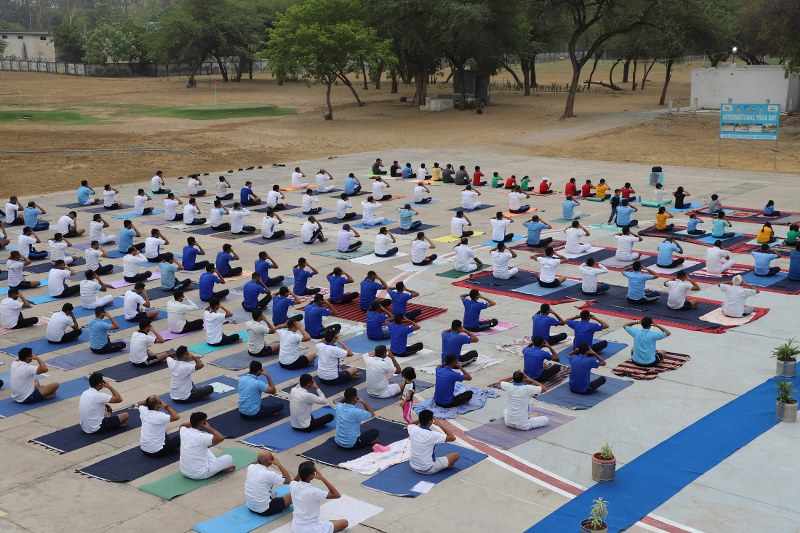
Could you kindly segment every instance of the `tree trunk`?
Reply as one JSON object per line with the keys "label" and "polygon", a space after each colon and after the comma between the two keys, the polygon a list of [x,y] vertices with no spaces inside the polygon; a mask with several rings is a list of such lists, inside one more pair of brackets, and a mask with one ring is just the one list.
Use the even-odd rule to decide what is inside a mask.
{"label": "tree trunk", "polygon": [[638,58],[637,58],[633,60],[633,71],[631,83],[631,90],[636,90],[637,86],[636,75],[637,77],[638,63]]}
{"label": "tree trunk", "polygon": [[598,64],[600,59],[600,55],[596,55],[594,59],[593,65],[592,69],[588,78],[588,86],[591,87],[591,83]]}
{"label": "tree trunk", "polygon": [[380,91],[381,87],[381,80],[383,72],[385,67],[385,64],[382,60],[378,65],[375,72],[374,79],[375,89]]}
{"label": "tree trunk", "polygon": [[390,94],[397,94],[399,87],[397,72],[392,68],[389,72],[391,82],[390,87]]}
{"label": "tree trunk", "polygon": [[512,76],[513,77],[518,88],[523,88],[524,85],[522,81],[517,74],[508,64],[504,63],[502,64],[503,68],[505,68]]}
{"label": "tree trunk", "polygon": [[339,74],[338,77],[351,91],[356,101],[358,106],[361,107],[365,105],[360,99],[354,87],[347,77],[343,75]]}
{"label": "tree trunk", "polygon": [[417,105],[424,105],[427,95],[427,78],[428,74],[425,69],[419,69],[414,73],[415,85],[416,85],[414,99],[412,103],[417,101]]}
{"label": "tree trunk", "polygon": [[368,82],[368,78],[367,74],[366,63],[365,61],[361,61],[361,67],[363,79],[363,90],[367,91],[369,89]]}
{"label": "tree trunk", "polygon": [[618,59],[612,64],[612,66],[609,73],[609,83],[613,89],[613,87],[615,87],[613,80],[613,73],[616,66],[622,61]]}
{"label": "tree trunk", "polygon": [[531,59],[530,69],[531,85],[534,88],[538,87],[537,77],[536,72],[536,54],[534,54]]}
{"label": "tree trunk", "polygon": [[645,61],[645,68],[643,76],[641,82],[641,90],[645,90],[645,84],[649,75],[649,74],[656,62],[656,59],[653,59],[649,66],[647,65],[647,61]]}
{"label": "tree trunk", "polygon": [[627,83],[629,80],[629,72],[630,64],[632,60],[631,58],[626,58],[623,67],[623,78],[621,83]]}
{"label": "tree trunk", "polygon": [[583,64],[575,60],[572,60],[573,74],[568,93],[564,112],[561,118],[569,118],[574,117],[574,107],[577,91],[580,81],[580,74]]}
{"label": "tree trunk", "polygon": [[229,82],[227,70],[224,66],[222,62],[221,57],[215,53],[216,54],[213,54],[217,62],[220,69],[220,72],[223,78],[223,82]]}
{"label": "tree trunk", "polygon": [[192,88],[196,87],[197,83],[195,77],[196,74],[202,63],[202,61],[198,61],[198,62],[191,66],[190,74],[187,83],[187,88]]}
{"label": "tree trunk", "polygon": [[673,65],[674,59],[670,58],[666,65],[666,70],[665,79],[660,98],[659,105],[664,106],[665,102],[667,91],[668,86],[670,82],[671,76],[671,70]]}
{"label": "tree trunk", "polygon": [[324,118],[327,120],[333,120],[333,114],[331,100],[331,91],[332,85],[334,80],[332,79],[327,82],[326,87],[326,102],[328,111]]}
{"label": "tree trunk", "polygon": [[249,60],[248,68],[249,72],[249,80],[252,80],[253,78],[253,61],[251,60]]}
{"label": "tree trunk", "polygon": [[523,87],[525,96],[531,96],[531,81],[530,74],[531,63],[530,59],[526,56],[520,55],[520,64],[523,74]]}

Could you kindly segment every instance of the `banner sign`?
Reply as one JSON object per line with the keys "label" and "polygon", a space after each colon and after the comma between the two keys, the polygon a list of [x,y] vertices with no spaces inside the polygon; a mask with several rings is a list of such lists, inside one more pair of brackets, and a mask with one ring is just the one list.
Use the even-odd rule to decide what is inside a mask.
{"label": "banner sign", "polygon": [[720,125],[719,138],[724,139],[766,140],[777,141],[778,136],[780,109],[780,104],[722,104],[720,114]]}

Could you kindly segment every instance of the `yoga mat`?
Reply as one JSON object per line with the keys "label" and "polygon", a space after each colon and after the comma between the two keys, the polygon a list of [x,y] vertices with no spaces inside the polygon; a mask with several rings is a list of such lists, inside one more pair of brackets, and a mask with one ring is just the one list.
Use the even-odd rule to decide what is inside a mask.
{"label": "yoga mat", "polygon": [[[281,452],[292,448],[328,432],[335,430],[335,421],[313,431],[309,432],[299,431],[291,427],[291,423],[287,421],[267,430],[245,438],[239,442],[250,446],[268,449],[277,452]],[[326,414],[335,414],[335,409],[326,406],[316,410],[312,414],[316,419]]]}
{"label": "yoga mat", "polygon": [[685,202],[684,204],[684,208],[679,208],[673,207],[670,209],[671,211],[684,212],[696,209],[700,207],[702,207],[703,204],[698,203],[694,202]]}
{"label": "yoga mat", "polygon": [[506,279],[495,278],[492,272],[484,272],[471,276],[469,279],[456,282],[453,285],[460,286],[475,286],[480,288],[495,289],[505,292],[527,285],[538,282],[538,275],[534,272],[520,270],[516,275],[510,278]]}
{"label": "yoga mat", "polygon": [[138,409],[131,408],[114,411],[114,414],[119,414],[126,411],[130,415],[127,426],[106,432],[89,434],[83,432],[79,424],[67,427],[31,440],[30,442],[36,443],[59,453],[67,453],[134,429],[138,428],[141,424]]}
{"label": "yoga mat", "polygon": [[396,220],[386,219],[379,224],[369,224],[363,223],[351,224],[352,227],[360,229],[367,229],[376,228],[382,226],[386,226],[397,222]]}
{"label": "yoga mat", "polygon": [[[175,291],[171,291],[164,289],[160,286],[146,289],[147,294],[150,300],[153,301],[168,297],[173,297]],[[195,290],[199,287],[196,282],[192,282],[188,287],[185,287],[181,290],[185,293]],[[179,279],[186,279],[182,275]]]}
{"label": "yoga mat", "polygon": [[501,449],[509,449],[539,437],[574,419],[575,417],[551,410],[531,406],[529,413],[532,417],[535,413],[548,417],[549,422],[546,426],[525,431],[518,430],[507,427],[504,422],[502,415],[498,418],[465,433],[469,437]]}
{"label": "yoga mat", "polygon": [[174,340],[180,338],[194,334],[197,332],[180,333],[176,333],[172,332],[168,329],[163,330],[157,333],[166,341],[170,340]]}
{"label": "yoga mat", "polygon": [[759,276],[752,272],[748,272],[742,276],[743,280],[748,284],[763,287],[770,287],[783,281],[788,278],[788,272],[780,272],[771,276]]}
{"label": "yoga mat", "polygon": [[339,224],[352,223],[357,220],[361,220],[363,216],[359,214],[355,217],[347,220],[341,219],[334,217],[325,218],[323,219],[319,219],[320,223],[321,222],[332,224]]}
{"label": "yoga mat", "polygon": [[[400,399],[399,395],[386,398],[378,398],[370,396],[367,392],[366,387],[358,390],[359,396],[367,402],[373,410],[377,411],[391,405],[395,405],[399,414],[401,411],[401,407],[399,403]],[[433,383],[417,379],[415,382],[415,395],[433,387]],[[402,376],[396,376],[390,380],[393,383],[398,383],[403,380]],[[398,363],[401,363],[401,358],[398,358]],[[401,364],[401,368],[407,365]],[[341,401],[341,398],[336,400]]]}
{"label": "yoga mat", "polygon": [[473,391],[473,396],[469,403],[455,407],[445,408],[439,406],[434,402],[433,398],[417,403],[413,406],[413,411],[418,414],[423,410],[428,409],[433,412],[434,417],[442,419],[451,419],[463,414],[483,408],[489,398],[496,398],[500,394],[493,390],[492,391],[463,386],[458,382],[454,389],[454,395],[457,395],[467,390]]}
{"label": "yoga mat", "polygon": [[614,256],[616,252],[614,248],[597,248],[593,247],[590,251],[582,254],[574,254],[563,252],[559,252],[563,255],[568,258],[570,264],[574,264],[579,265],[584,263],[589,258],[594,258],[597,263]]}
{"label": "yoga mat", "polygon": [[255,238],[242,241],[246,243],[261,245],[268,245],[268,244],[280,241],[287,240],[297,237],[296,234],[287,233],[279,239],[267,239],[260,236]]}
{"label": "yoga mat", "polygon": [[211,227],[202,226],[192,230],[187,231],[188,233],[200,235],[210,235],[221,231]]}
{"label": "yoga mat", "polygon": [[[226,472],[221,472],[205,480],[195,480],[187,478],[179,471],[157,481],[145,484],[140,486],[139,490],[161,498],[168,501],[176,497],[192,491],[214,482],[230,474]],[[217,455],[230,455],[233,459],[233,465],[239,470],[247,466],[255,461],[257,457],[257,453],[251,450],[242,448],[230,448]]]}
{"label": "yoga mat", "polygon": [[418,272],[426,270],[434,266],[445,264],[452,261],[449,259],[436,259],[431,263],[427,265],[415,265],[411,262],[402,263],[393,267],[400,270],[408,272]]}
{"label": "yoga mat", "polygon": [[459,272],[454,269],[443,272],[435,273],[436,276],[444,277],[452,279],[456,279],[476,273],[484,270],[490,268],[490,265],[484,264],[471,272]]}
{"label": "yoga mat", "polygon": [[367,353],[373,351],[375,347],[382,344],[388,347],[391,339],[373,340],[369,339],[366,333],[349,338],[345,342],[354,353]]}
{"label": "yoga mat", "polygon": [[[75,306],[73,312],[74,316],[75,314],[76,319],[88,317],[93,317],[95,313],[94,309],[85,309],[81,307]],[[105,307],[105,310],[108,311],[122,308],[124,303],[124,298],[119,296],[114,298],[113,302]]]}
{"label": "yoga mat", "polygon": [[76,472],[105,481],[122,483],[132,481],[179,461],[179,455],[178,451],[162,457],[154,457],[147,455],[137,446],[90,465],[77,469]]}
{"label": "yoga mat", "polygon": [[366,265],[372,265],[398,258],[405,257],[409,254],[399,252],[389,257],[379,257],[374,255],[368,255],[351,259],[349,260],[354,263]]}
{"label": "yoga mat", "polygon": [[374,254],[374,249],[370,247],[362,245],[359,249],[351,252],[341,252],[336,249],[310,252],[314,255],[328,257],[343,260],[348,260],[354,258],[365,256],[370,254]]}
{"label": "yoga mat", "polygon": [[[605,349],[601,350],[599,354],[603,359],[607,359],[628,347],[628,344],[613,341],[609,341]],[[574,349],[571,345],[559,351],[558,355],[560,359],[560,363],[565,366],[569,367],[570,365],[567,355]],[[594,339],[594,342],[597,342],[604,339]]]}
{"label": "yoga mat", "polygon": [[[49,272],[53,268],[53,264],[48,261],[41,263],[35,264],[24,267],[24,272],[35,273],[44,273]],[[48,280],[41,280],[42,284],[39,286],[46,286]]]}
{"label": "yoga mat", "polygon": [[19,350],[25,347],[30,347],[36,355],[40,355],[80,344],[84,342],[88,342],[88,331],[86,334],[73,341],[60,344],[51,344],[44,338],[33,339],[29,341],[14,345],[0,348],[0,351],[12,356],[18,356]]}
{"label": "yoga mat", "polygon": [[[339,447],[335,442],[335,437],[331,437],[323,443],[300,454],[300,456],[326,465],[337,467],[341,463],[366,455],[372,450],[368,447],[353,450]],[[404,424],[376,417],[361,424],[361,430],[374,429],[379,430],[378,443],[386,444],[407,438],[408,434]]]}
{"label": "yoga mat", "polygon": [[291,216],[301,218],[306,218],[309,216],[315,216],[319,215],[333,212],[333,210],[322,208],[321,210],[315,213],[307,213],[299,212],[291,213],[287,213],[286,216]]}
{"label": "yoga mat", "polygon": [[[611,531],[624,531],[734,453],[780,423],[774,418],[775,384],[778,378],[772,378],[721,407],[657,445],[617,470],[614,483],[598,483],[566,503],[528,530],[533,533],[548,533],[554,531],[567,531],[585,518],[593,500],[600,497],[613,503],[613,510],[605,520]],[[800,385],[795,377],[795,387]]]}
{"label": "yoga mat", "polygon": [[236,371],[247,369],[249,370],[250,362],[256,360],[261,360],[264,358],[258,358],[251,356],[246,352],[242,353],[234,354],[220,358],[210,362],[210,364],[224,369]]}
{"label": "yoga mat", "polygon": [[474,208],[470,208],[456,207],[447,209],[450,211],[463,211],[466,213],[474,212],[495,207],[493,204],[482,204],[479,206]]}
{"label": "yoga mat", "polygon": [[512,289],[513,291],[534,296],[546,296],[561,292],[568,288],[580,285],[581,281],[570,279],[566,279],[561,285],[551,288],[543,287],[537,282]]}
{"label": "yoga mat", "polygon": [[209,419],[209,424],[227,438],[238,438],[246,434],[263,428],[281,420],[289,416],[289,401],[275,396],[270,396],[262,398],[262,402],[277,403],[282,405],[283,409],[275,415],[267,418],[255,420],[243,418],[238,411],[238,407]]}
{"label": "yoga mat", "polygon": [[[135,285],[135,282],[131,282],[127,281],[123,278],[118,280],[113,280],[105,282],[106,285],[113,288],[120,288]],[[159,269],[153,271],[150,277],[145,281],[151,281],[156,280],[161,278],[161,273]]]}
{"label": "yoga mat", "polygon": [[[334,385],[325,384],[320,382],[319,378],[315,376],[314,380],[320,390],[324,393],[326,397],[332,397],[337,394],[342,392],[350,387],[356,387],[366,381],[366,372],[364,369],[360,369],[361,376],[363,377],[351,379],[347,382]],[[289,386],[282,389],[284,392],[289,393],[295,384]]]}
{"label": "yoga mat", "polygon": [[[336,312],[336,319],[341,320],[349,320],[355,322],[365,322],[365,317],[366,313],[360,309],[358,299],[346,304],[341,304],[331,303]],[[419,309],[421,313],[414,322],[418,322],[433,318],[447,312],[446,308],[433,307],[414,303],[408,303],[407,310],[410,312]],[[345,343],[349,343],[352,339],[348,339]]]}
{"label": "yoga mat", "polygon": [[73,352],[50,359],[46,361],[48,366],[54,368],[64,371],[68,371],[88,365],[95,362],[113,358],[121,354],[118,352],[107,354],[97,354],[93,353],[88,346],[86,346]]}
{"label": "yoga mat", "polygon": [[596,229],[613,231],[617,232],[621,229],[616,225],[605,223],[601,223],[599,224],[587,224],[586,227],[590,229]]}
{"label": "yoga mat", "polygon": [[[527,238],[523,235],[516,235],[509,241],[505,241],[506,247],[511,243],[517,242]],[[486,246],[495,247],[498,243],[492,240],[488,240],[479,244],[482,246]]]}
{"label": "yoga mat", "polygon": [[692,358],[686,354],[667,353],[662,361],[653,366],[645,367],[636,364],[631,360],[622,363],[612,370],[613,374],[624,377],[629,377],[639,380],[652,380],[656,378],[659,373],[675,370],[681,367]]}
{"label": "yoga mat", "polygon": [[424,231],[438,226],[434,225],[422,223],[419,227],[412,229],[404,229],[399,227],[390,229],[389,232],[396,234],[407,235],[411,234],[412,235],[416,235],[416,233],[420,231]]}
{"label": "yoga mat", "polygon": [[512,329],[518,327],[518,324],[511,323],[499,321],[497,325],[491,328],[482,331],[476,332],[472,332],[477,336],[482,336],[495,334]]}
{"label": "yoga mat", "polygon": [[[241,344],[239,343],[222,346],[212,346],[205,342],[201,342],[188,346],[188,350],[197,354],[203,355]],[[240,338],[245,343],[248,339],[247,329],[235,332],[239,334]]]}
{"label": "yoga mat", "polygon": [[[439,237],[433,238],[432,241],[439,242],[448,243],[459,242],[462,237],[455,237],[451,235],[446,235]],[[470,238],[485,235],[485,232],[476,231]]]}
{"label": "yoga mat", "polygon": [[426,482],[435,485],[467,469],[486,458],[487,455],[465,448],[448,443],[436,445],[436,456],[442,456],[455,452],[460,453],[460,458],[452,467],[431,475],[415,473],[406,462],[392,466],[380,472],[361,483],[362,486],[395,496],[416,497],[421,494],[413,489],[419,482]]}
{"label": "yoga mat", "polygon": [[[571,219],[557,218],[553,220],[550,222],[557,223],[570,223],[574,220],[579,220],[577,219]],[[590,215],[588,214],[581,214],[579,218],[580,219],[586,218]]]}
{"label": "yoga mat", "polygon": [[99,370],[105,377],[114,381],[119,382],[145,375],[167,368],[166,360],[160,363],[153,364],[147,367],[135,367],[129,360],[119,364]]}
{"label": "yoga mat", "polygon": [[[192,530],[201,533],[231,533],[235,532],[246,533],[259,528],[293,511],[293,505],[289,506],[279,513],[268,516],[264,516],[251,512],[246,505],[241,505],[229,511],[210,520],[199,523],[193,526]],[[281,485],[275,491],[276,497],[282,497],[290,492],[290,485]]]}
{"label": "yoga mat", "polygon": [[213,392],[207,400],[201,400],[194,402],[187,403],[177,402],[170,397],[169,393],[165,393],[160,396],[162,401],[171,405],[175,411],[180,412],[191,410],[195,410],[199,407],[215,401],[238,393],[238,379],[223,375],[194,384],[199,387],[216,384],[228,385],[232,389],[222,393]]}
{"label": "yoga mat", "polygon": [[35,305],[40,304],[58,301],[60,300],[65,302],[70,300],[70,298],[61,299],[59,298],[53,297],[48,294],[44,295],[29,297],[25,297],[30,303]]}
{"label": "yoga mat", "polygon": [[[30,329],[39,327],[47,325],[50,319],[49,317],[39,316],[38,319],[39,319],[37,323],[25,329]],[[14,333],[20,330],[15,329],[11,329],[0,327],[0,336],[2,336]]]}
{"label": "yoga mat", "polygon": [[[346,494],[337,499],[329,500],[320,507],[320,521],[328,521],[340,519],[345,519],[348,523],[348,529],[352,528],[374,516],[380,514],[385,509],[351,497]],[[273,533],[294,533],[292,526],[289,522],[274,530]]]}
{"label": "yoga mat", "polygon": [[141,215],[133,213],[114,215],[111,217],[118,219],[130,219],[153,215],[164,214],[164,210],[154,209],[151,214],[145,215]]}
{"label": "yoga mat", "polygon": [[[88,379],[84,377],[80,377],[60,384],[55,396],[56,397],[33,404],[21,404],[13,401],[10,397],[0,400],[0,418],[4,418],[21,413],[70,398],[78,396],[88,388]],[[6,386],[10,386],[10,380],[8,381]]]}
{"label": "yoga mat", "polygon": [[[567,383],[550,390],[538,397],[539,401],[568,409],[577,410],[584,410],[595,406],[606,399],[632,385],[633,382],[615,378],[607,377],[607,381],[593,393],[588,395],[582,395],[571,392]],[[597,378],[596,373],[592,377]]]}

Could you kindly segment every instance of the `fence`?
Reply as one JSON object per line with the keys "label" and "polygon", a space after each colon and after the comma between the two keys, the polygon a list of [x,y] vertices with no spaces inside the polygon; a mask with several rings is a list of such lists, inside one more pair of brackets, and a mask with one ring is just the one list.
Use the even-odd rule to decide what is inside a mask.
{"label": "fence", "polygon": [[[139,64],[120,63],[116,64],[92,64],[37,61],[29,61],[2,59],[0,63],[0,71],[40,72],[45,73],[97,77],[126,77],[139,76],[154,77],[187,76],[191,73],[190,66],[182,64],[155,64],[151,63]],[[196,74],[204,75],[220,74],[219,64],[212,62],[204,62]],[[253,73],[260,73],[269,72],[268,61],[253,61],[252,65]],[[233,75],[235,68],[234,63],[223,63],[229,75]],[[249,64],[245,70],[249,71]]]}

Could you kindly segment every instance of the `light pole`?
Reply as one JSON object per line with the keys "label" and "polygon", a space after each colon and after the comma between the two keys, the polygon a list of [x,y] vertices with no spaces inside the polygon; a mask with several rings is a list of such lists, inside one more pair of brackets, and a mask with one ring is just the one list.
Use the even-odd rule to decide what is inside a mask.
{"label": "light pole", "polygon": [[736,54],[738,49],[735,45],[732,49],[733,59],[732,64],[735,65],[736,63]]}

